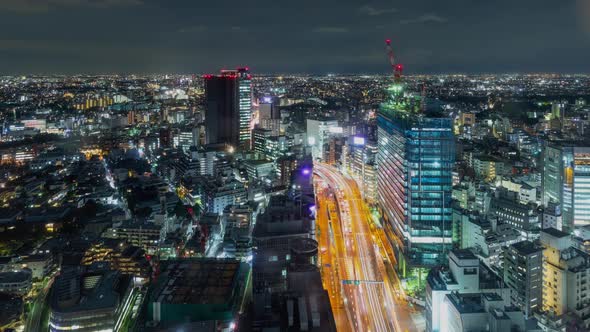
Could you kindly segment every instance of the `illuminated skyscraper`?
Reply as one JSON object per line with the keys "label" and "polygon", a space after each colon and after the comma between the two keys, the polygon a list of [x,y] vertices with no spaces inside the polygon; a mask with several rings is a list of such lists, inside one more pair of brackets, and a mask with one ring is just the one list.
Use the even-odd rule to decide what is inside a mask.
{"label": "illuminated skyscraper", "polygon": [[571,232],[577,226],[581,226],[590,225],[590,148],[588,145],[582,146],[581,142],[548,142],[544,148],[543,157],[543,203],[546,207],[551,203],[559,206],[562,213],[563,220],[563,224],[560,230],[567,232]]}
{"label": "illuminated skyscraper", "polygon": [[247,68],[240,68],[236,70],[222,70],[220,75],[205,75],[206,105],[205,121],[206,133],[206,144],[228,144],[234,147],[243,146],[248,146],[250,139],[250,124],[252,113],[251,84],[251,76]]}
{"label": "illuminated skyscraper", "polygon": [[452,211],[451,206],[452,184],[452,172],[455,160],[455,149],[452,119],[446,118],[435,111],[420,112],[420,98],[402,96],[401,85],[390,87],[391,99],[382,105],[378,117],[378,135],[377,174],[378,200],[389,236],[396,237],[403,241],[401,245],[393,241],[398,251],[398,259],[403,277],[412,272],[407,268],[418,267],[428,267],[445,261],[445,251],[452,246]]}
{"label": "illuminated skyscraper", "polygon": [[237,69],[239,93],[239,146],[248,146],[251,136],[252,107],[252,91],[251,76],[249,72],[249,67]]}

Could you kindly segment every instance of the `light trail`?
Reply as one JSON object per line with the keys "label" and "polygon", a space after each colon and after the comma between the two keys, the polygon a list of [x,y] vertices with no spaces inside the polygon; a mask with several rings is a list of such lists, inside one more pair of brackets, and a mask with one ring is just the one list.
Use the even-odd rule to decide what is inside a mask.
{"label": "light trail", "polygon": [[[397,299],[394,295],[402,292],[398,277],[391,281],[384,261],[393,251],[389,244],[382,242],[383,230],[371,227],[372,219],[368,208],[362,199],[359,188],[355,181],[342,175],[336,168],[327,165],[314,163],[314,173],[320,188],[330,188],[335,194],[338,216],[332,217],[331,225],[334,233],[334,246],[325,247],[335,250],[330,255],[341,261],[339,269],[323,275],[324,280],[338,279],[341,284],[341,291],[331,293],[333,311],[341,310],[343,304],[349,321],[337,321],[338,330],[370,331],[374,332],[399,331],[416,331],[409,316],[409,306],[404,297]],[[334,201],[330,196],[320,192],[317,196],[319,206]],[[328,228],[323,218],[318,218],[317,222],[319,226]],[[344,284],[342,280],[351,280],[355,281],[352,285]],[[335,296],[346,296],[342,301],[338,301]],[[322,241],[328,241],[321,237],[320,246],[325,246]],[[403,320],[400,314],[404,314]]]}

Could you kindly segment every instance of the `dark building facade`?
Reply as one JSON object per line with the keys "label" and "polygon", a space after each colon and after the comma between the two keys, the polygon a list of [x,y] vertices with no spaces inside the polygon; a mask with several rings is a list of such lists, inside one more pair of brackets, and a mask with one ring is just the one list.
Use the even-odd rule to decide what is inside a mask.
{"label": "dark building facade", "polygon": [[237,70],[225,70],[221,71],[220,75],[205,75],[206,108],[205,117],[205,121],[206,133],[205,137],[206,144],[226,144],[236,147],[242,145],[247,145],[250,138],[250,125],[252,109],[251,102],[251,78],[247,68],[241,68]]}

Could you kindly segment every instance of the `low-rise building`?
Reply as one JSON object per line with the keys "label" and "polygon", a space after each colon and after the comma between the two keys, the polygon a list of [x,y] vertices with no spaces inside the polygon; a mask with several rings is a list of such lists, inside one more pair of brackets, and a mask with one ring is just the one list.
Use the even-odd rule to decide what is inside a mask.
{"label": "low-rise building", "polygon": [[426,331],[430,332],[445,331],[442,325],[446,317],[442,316],[443,310],[443,302],[446,296],[454,291],[460,293],[496,293],[504,300],[509,302],[510,294],[510,289],[505,286],[501,278],[497,275],[488,267],[480,261],[471,251],[464,249],[450,251],[448,256],[449,262],[449,268],[441,267],[432,269],[427,277],[426,292],[426,306],[425,310],[426,326]]}
{"label": "low-rise building", "polygon": [[129,313],[129,299],[132,294],[132,287],[131,278],[109,268],[109,264],[105,262],[99,262],[85,267],[73,267],[62,270],[52,286],[50,298],[50,309],[49,328],[51,332],[58,332],[75,330],[86,331],[115,331],[121,326],[123,318]]}
{"label": "low-rise building", "polygon": [[159,244],[162,242],[165,237],[165,230],[161,225],[157,225],[153,223],[139,222],[133,222],[127,221],[119,225],[106,231],[105,237],[115,239],[124,240],[131,244],[142,248],[149,254],[153,254],[157,252]]}
{"label": "low-rise building", "polygon": [[21,269],[23,270],[0,272],[0,293],[3,293],[19,295],[26,295],[31,290],[32,284],[32,274],[31,270],[27,269]]}
{"label": "low-rise building", "polygon": [[444,303],[444,307],[441,313],[445,318],[442,322],[442,326],[440,331],[478,331],[501,332],[509,331],[516,332],[539,331],[534,321],[527,321],[522,312],[516,307],[510,306],[502,297],[495,293],[463,293],[453,292],[445,296]]}
{"label": "low-rise building", "polygon": [[241,263],[232,259],[191,258],[185,259],[169,260],[161,263],[161,273],[147,300],[147,320],[162,329],[169,328],[178,324],[201,321],[214,321],[217,329],[233,323],[240,311],[250,267],[245,263]]}
{"label": "low-rise building", "polygon": [[21,264],[23,268],[27,268],[31,270],[32,274],[32,278],[35,280],[40,280],[52,273],[58,266],[54,255],[48,254],[37,254],[33,255],[29,255],[21,258],[20,264]]}

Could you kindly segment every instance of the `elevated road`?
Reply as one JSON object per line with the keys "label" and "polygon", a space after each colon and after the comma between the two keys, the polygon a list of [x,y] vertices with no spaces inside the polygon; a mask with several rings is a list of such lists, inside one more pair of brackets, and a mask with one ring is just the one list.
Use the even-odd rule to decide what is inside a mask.
{"label": "elevated road", "polygon": [[383,241],[384,237],[383,230],[373,224],[370,212],[363,200],[358,186],[354,180],[343,175],[335,168],[321,163],[314,163],[314,170],[318,211],[316,222],[319,232],[318,241],[320,245],[323,283],[330,295],[331,303],[339,331],[418,331],[411,318],[412,309],[406,301],[398,278],[390,263],[396,259],[388,243]]}

